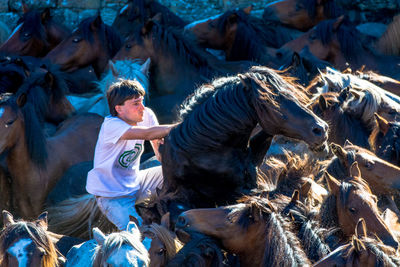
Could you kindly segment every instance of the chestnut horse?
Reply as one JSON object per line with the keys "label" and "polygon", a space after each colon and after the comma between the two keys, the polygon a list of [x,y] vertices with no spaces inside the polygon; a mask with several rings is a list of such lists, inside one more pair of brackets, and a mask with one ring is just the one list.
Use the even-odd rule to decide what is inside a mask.
{"label": "chestnut horse", "polygon": [[291,224],[277,211],[272,202],[264,198],[247,196],[242,199],[240,204],[216,208],[202,209],[195,209],[184,212],[179,217],[175,226],[178,234],[187,235],[194,231],[200,232],[219,240],[226,251],[238,255],[240,262],[240,266],[310,266],[311,264],[304,252],[297,237],[291,232]]}
{"label": "chestnut horse", "polygon": [[104,24],[99,14],[98,15],[83,20],[74,31],[46,56],[51,62],[60,65],[62,70],[69,72],[91,65],[99,79],[105,69],[109,61],[117,52],[121,46],[121,41],[120,37],[112,27]]}
{"label": "chestnut horse", "polygon": [[127,4],[119,10],[118,16],[117,14],[112,25],[120,34],[124,38],[128,37],[137,27],[141,27],[143,23],[157,15],[161,15],[161,20],[160,22],[162,25],[175,27],[179,28],[183,28],[186,22],[172,12],[166,7],[158,2],[154,0],[129,0]]}
{"label": "chestnut horse", "polygon": [[383,243],[396,249],[398,248],[398,242],[393,234],[381,216],[377,206],[377,198],[372,193],[366,181],[361,176],[357,161],[350,166],[350,175],[345,179],[340,182],[326,172],[325,176],[330,193],[321,206],[319,215],[321,226],[325,228],[336,227],[340,227],[342,235],[341,242],[345,242],[352,236],[355,226],[360,218],[364,218],[369,231],[369,235],[376,235]]}
{"label": "chestnut horse", "polygon": [[263,13],[263,19],[268,22],[279,22],[290,27],[292,27],[302,31],[306,31],[322,21],[328,19],[332,19],[340,16],[342,12],[341,8],[337,5],[335,0],[278,0],[280,1],[275,1],[267,5]]}
{"label": "chestnut horse", "polygon": [[9,37],[0,47],[0,52],[29,56],[42,57],[55,47],[65,38],[70,34],[66,27],[54,21],[50,12],[49,8],[47,8],[42,11],[30,10],[23,4],[24,10],[22,17],[18,21],[16,27]]}
{"label": "chestnut horse", "polygon": [[[252,131],[259,122],[265,133],[269,136],[280,134],[305,141],[314,150],[323,150],[326,144],[327,134],[327,125],[302,105],[294,96],[299,93],[300,88],[271,69],[264,67],[257,67],[247,73],[229,77],[216,79],[210,84],[203,85],[190,97],[183,104],[180,113],[182,122],[173,129],[165,140],[165,145],[161,148],[164,179],[163,192],[172,192],[179,191],[179,195],[186,199],[185,204],[195,207],[212,207],[219,204],[233,203],[236,198],[256,187],[256,169],[254,164],[253,151],[247,146]],[[269,144],[254,149],[265,149]]]}
{"label": "chestnut horse", "polygon": [[389,266],[391,267],[400,266],[400,258],[396,250],[391,247],[385,245],[379,240],[367,236],[367,229],[365,221],[362,217],[358,222],[355,228],[355,232],[348,243],[341,246],[315,264],[314,267],[344,266],[351,267],[359,267],[357,266],[370,267]]}
{"label": "chestnut horse", "polygon": [[0,130],[2,138],[0,144],[0,153],[7,151],[7,165],[12,181],[13,202],[22,218],[34,218],[41,212],[46,196],[66,170],[73,165],[83,161],[93,160],[94,150],[100,126],[103,120],[100,116],[93,114],[88,114],[71,117],[60,126],[54,136],[46,138],[43,132],[43,128],[38,119],[35,111],[23,95],[15,99],[9,95],[2,95],[0,106],[0,126]]}

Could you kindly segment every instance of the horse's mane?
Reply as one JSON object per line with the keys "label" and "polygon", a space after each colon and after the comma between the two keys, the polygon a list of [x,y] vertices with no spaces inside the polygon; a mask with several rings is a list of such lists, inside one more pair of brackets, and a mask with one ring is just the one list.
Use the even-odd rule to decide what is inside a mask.
{"label": "horse's mane", "polygon": [[142,234],[146,235],[146,233],[150,233],[156,236],[165,246],[167,257],[167,262],[173,258],[176,254],[183,246],[183,244],[177,239],[173,233],[163,226],[153,223],[152,224],[143,226],[141,229]]}
{"label": "horse's mane", "polygon": [[[187,23],[181,19],[181,18],[169,10],[168,8],[156,1],[138,0],[130,0],[129,2],[134,8],[129,9],[128,18],[131,21],[139,18],[141,22],[144,22],[152,17],[160,12],[162,15],[162,19],[166,25],[182,27]],[[148,14],[145,9],[148,8],[150,13]]]}
{"label": "horse's mane", "polygon": [[391,267],[400,266],[400,259],[397,255],[395,250],[391,247],[387,246],[383,244],[378,240],[367,237],[359,238],[354,235],[346,246],[345,250],[342,254],[344,259],[346,263],[352,263],[358,258],[360,253],[364,250],[369,251],[376,256],[375,266],[380,267]]}
{"label": "horse's mane", "polygon": [[[106,46],[107,52],[111,59],[117,53],[122,46],[122,42],[121,38],[115,29],[108,25],[103,22],[98,26],[100,27],[98,31],[100,41],[104,44],[108,44]],[[94,41],[91,24],[95,19],[96,21],[97,16],[92,16],[82,20],[77,29],[82,32],[82,38],[86,40],[91,43]]]}
{"label": "horse's mane", "polygon": [[39,247],[45,250],[45,253],[43,257],[43,267],[50,267],[59,266],[58,262],[58,258],[57,251],[51,240],[49,236],[46,232],[42,227],[36,225],[36,223],[32,222],[19,221],[4,228],[1,233],[0,238],[0,266],[8,266],[7,249],[12,245],[14,241],[20,238],[26,238],[30,239]]}
{"label": "horse's mane", "polygon": [[[166,26],[153,22],[153,25],[149,34],[154,40],[152,41],[155,50],[161,49],[165,51],[169,54],[176,58],[182,59],[187,63],[197,68],[200,74],[206,76],[204,77],[212,78],[218,71],[210,66],[207,60],[207,54],[202,50],[189,38],[185,36],[181,30],[171,27]],[[139,42],[142,42],[143,37],[141,36],[141,32],[137,30],[132,34],[134,34],[133,39]]]}
{"label": "horse's mane", "polygon": [[311,265],[303,250],[299,241],[292,231],[292,226],[288,221],[284,219],[280,213],[276,211],[274,205],[267,200],[268,199],[252,196],[246,196],[238,202],[246,204],[245,211],[241,213],[241,216],[238,216],[234,213],[230,214],[233,220],[235,221],[245,229],[251,224],[260,220],[265,222],[265,233],[260,233],[260,235],[265,235],[265,246],[262,266],[304,266]]}
{"label": "horse's mane", "polygon": [[[222,251],[217,240],[201,233],[192,232],[190,241],[186,243],[184,247],[178,252],[172,260],[168,262],[167,266],[171,267],[174,266],[208,266],[219,267],[226,266],[221,262],[223,262],[224,256]],[[210,259],[212,256],[212,263],[209,265],[207,265],[206,259]]]}
{"label": "horse's mane", "polygon": [[331,19],[320,22],[315,28],[316,38],[320,39],[323,45],[328,45],[332,40],[332,38],[336,33],[338,41],[340,45],[340,48],[343,53],[344,57],[354,63],[358,63],[360,59],[360,52],[367,49],[363,46],[362,39],[359,32],[357,30],[353,25],[346,21],[340,24],[338,28],[334,31],[333,27],[336,21],[335,19]]}
{"label": "horse's mane", "polygon": [[149,257],[148,252],[144,246],[141,242],[141,236],[139,231],[136,230],[132,233],[124,231],[109,234],[104,242],[104,244],[97,246],[95,252],[93,256],[93,266],[104,266],[114,250],[118,250],[124,245],[130,246],[136,250],[134,257],[132,257],[130,264],[136,266],[138,260],[144,265],[139,266],[149,266]]}
{"label": "horse's mane", "polygon": [[[337,5],[336,4],[334,0],[329,0],[327,1],[323,1],[323,5],[324,11],[325,16],[329,18],[335,18],[339,16],[343,13],[342,9]],[[300,1],[308,12],[309,16],[313,19],[316,17],[317,11],[316,9],[317,5],[317,0],[300,0]]]}

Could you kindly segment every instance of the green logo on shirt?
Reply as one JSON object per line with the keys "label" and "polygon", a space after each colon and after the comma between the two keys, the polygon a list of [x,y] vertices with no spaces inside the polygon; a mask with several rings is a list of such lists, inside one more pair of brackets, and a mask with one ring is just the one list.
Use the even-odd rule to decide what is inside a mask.
{"label": "green logo on shirt", "polygon": [[134,149],[127,151],[126,151],[119,157],[118,161],[121,166],[125,168],[128,168],[131,164],[131,163],[135,161],[141,153],[143,147],[142,144],[135,144],[135,145]]}

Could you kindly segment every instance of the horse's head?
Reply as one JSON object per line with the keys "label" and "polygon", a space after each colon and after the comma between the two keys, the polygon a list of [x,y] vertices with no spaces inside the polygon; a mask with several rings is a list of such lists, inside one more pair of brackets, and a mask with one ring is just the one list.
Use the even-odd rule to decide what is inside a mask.
{"label": "horse's head", "polygon": [[98,16],[90,17],[82,21],[76,29],[45,57],[51,61],[51,62],[60,65],[62,70],[70,72],[89,65],[92,65],[98,77],[100,76],[107,64],[109,59],[113,57],[119,49],[121,45],[121,41],[119,37],[112,28],[104,23],[99,14]]}
{"label": "horse's head", "polygon": [[141,235],[135,223],[131,222],[127,225],[127,230],[115,233],[112,233],[106,236],[97,228],[93,228],[93,236],[98,244],[94,257],[93,266],[118,266],[122,267],[135,266],[149,266],[149,256],[147,251],[141,241]]}
{"label": "horse's head", "polygon": [[57,252],[47,232],[47,212],[40,215],[36,221],[32,222],[19,221],[15,222],[11,213],[7,211],[3,211],[3,220],[4,228],[0,236],[0,260],[1,266],[27,266],[40,266],[44,267],[51,266],[58,266]]}
{"label": "horse's head", "polygon": [[343,232],[346,236],[351,236],[357,223],[360,218],[364,218],[365,221],[370,233],[377,236],[387,245],[395,247],[397,250],[398,243],[395,237],[381,217],[377,205],[377,200],[376,196],[372,194],[368,185],[361,176],[357,161],[350,166],[350,176],[343,181],[340,182],[326,172],[326,177],[330,193],[336,197],[336,208],[338,219],[338,223]]}
{"label": "horse's head", "polygon": [[241,80],[245,88],[253,91],[252,101],[260,124],[266,133],[273,135],[279,134],[305,141],[309,145],[311,149],[316,150],[326,149],[328,125],[303,105],[299,101],[307,101],[304,93],[302,93],[302,87],[296,85],[268,68],[252,68],[254,75],[246,76],[242,76]]}
{"label": "horse's head", "polygon": [[367,237],[367,230],[365,221],[362,217],[358,222],[355,228],[355,232],[350,241],[346,244],[339,247],[313,265],[314,267],[337,266],[344,266],[353,267],[360,266],[370,267],[381,266],[396,266],[400,264],[400,260],[398,258],[394,249],[383,244],[378,240]]}
{"label": "horse's head", "polygon": [[281,0],[268,4],[264,10],[263,19],[268,22],[278,22],[303,31],[307,30],[323,20],[334,18],[338,16],[340,11],[333,0]]}
{"label": "horse's head", "polygon": [[192,232],[200,232],[220,240],[222,244],[229,252],[238,253],[242,252],[248,249],[247,241],[264,237],[262,236],[255,237],[260,234],[260,228],[265,228],[266,224],[265,219],[274,209],[272,205],[267,199],[255,198],[248,198],[244,203],[228,206],[215,208],[201,209],[192,209],[181,214],[178,218],[175,228],[179,237],[184,237]]}
{"label": "horse's head", "polygon": [[17,141],[17,137],[24,131],[23,121],[23,117],[18,107],[18,103],[22,103],[23,99],[16,103],[11,94],[2,94],[0,97],[0,133],[2,137],[0,141],[0,151],[2,152],[14,146]]}
{"label": "horse's head", "polygon": [[[166,227],[165,226],[152,223],[151,225],[146,225],[141,228],[141,232],[145,239],[147,238],[151,240],[151,246],[148,251],[149,251],[150,261],[150,267],[165,266],[175,255],[182,247],[182,245],[176,238],[175,234]],[[169,220],[168,218],[164,220]]]}
{"label": "horse's head", "polygon": [[235,39],[237,27],[240,21],[246,20],[253,6],[239,10],[232,10],[228,11],[221,15],[221,14],[199,21],[196,21],[190,24],[185,26],[185,31],[191,33],[195,36],[198,43],[203,46],[214,49],[224,50],[228,47],[232,45]]}

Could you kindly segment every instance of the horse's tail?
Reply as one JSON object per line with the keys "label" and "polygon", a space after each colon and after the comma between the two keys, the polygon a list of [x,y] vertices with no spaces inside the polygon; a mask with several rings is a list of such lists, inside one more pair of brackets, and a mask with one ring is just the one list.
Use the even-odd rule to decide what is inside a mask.
{"label": "horse's tail", "polygon": [[392,22],[388,25],[386,30],[377,42],[377,47],[378,51],[386,55],[400,56],[400,16],[398,15],[394,17]]}
{"label": "horse's tail", "polygon": [[88,194],[73,198],[70,198],[58,203],[54,206],[48,207],[49,217],[49,230],[56,233],[85,239],[91,238],[91,229],[94,227],[98,227],[104,232],[108,233],[116,230],[116,227],[105,217],[97,206],[95,196],[89,194]]}

